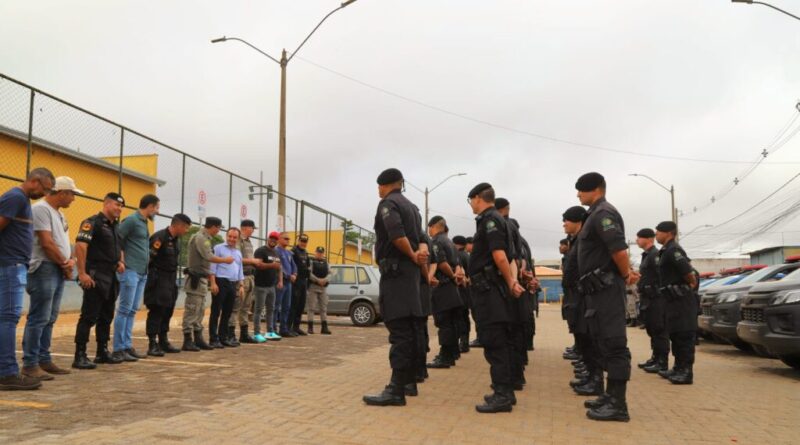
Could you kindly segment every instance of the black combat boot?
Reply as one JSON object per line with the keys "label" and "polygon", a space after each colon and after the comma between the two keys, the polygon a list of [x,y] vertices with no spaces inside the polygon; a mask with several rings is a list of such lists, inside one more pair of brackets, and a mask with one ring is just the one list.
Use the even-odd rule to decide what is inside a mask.
{"label": "black combat boot", "polygon": [[190,333],[184,333],[184,342],[181,349],[183,351],[195,352],[199,352],[200,350],[195,344],[192,338],[192,334]]}
{"label": "black combat boot", "polygon": [[514,397],[513,390],[509,387],[499,385],[495,385],[495,393],[491,395],[486,399],[484,404],[478,405],[475,406],[476,411],[480,413],[488,413],[511,412],[512,410]]}
{"label": "black combat boot", "polygon": [[418,383],[415,382],[411,383],[407,383],[404,387],[404,395],[413,397],[418,396],[418,391],[417,384]]}
{"label": "black combat boot", "polygon": [[433,361],[426,364],[426,368],[433,369],[447,369],[454,365],[454,361],[444,356],[445,354],[441,353],[435,357]]}
{"label": "black combat boot", "polygon": [[159,341],[159,348],[162,352],[167,353],[180,353],[180,349],[173,346],[169,341],[167,332],[163,332],[158,335]]}
{"label": "black combat boot", "polygon": [[652,365],[644,368],[644,371],[648,373],[659,373],[662,371],[668,371],[668,361],[667,357],[658,357]]}
{"label": "black combat boot", "polygon": [[300,320],[298,320],[297,323],[294,324],[293,328],[293,332],[300,336],[305,336],[308,334],[300,328]]}
{"label": "black combat boot", "polygon": [[681,385],[689,385],[693,383],[693,370],[689,367],[684,367],[677,369],[675,373],[667,378],[671,383]]}
{"label": "black combat boot", "polygon": [[308,321],[307,324],[307,333],[310,334],[314,334],[314,325],[313,321]]}
{"label": "black combat boot", "polygon": [[677,366],[676,366],[671,369],[664,369],[657,371],[658,375],[665,379],[668,379],[678,371]]}
{"label": "black combat boot", "polygon": [[655,364],[657,359],[656,358],[655,354],[654,354],[646,361],[638,364],[637,366],[641,369],[651,366]]}
{"label": "black combat boot", "polygon": [[404,385],[394,382],[390,382],[380,394],[374,395],[367,395],[363,396],[363,400],[367,405],[374,406],[406,406],[405,391]]}
{"label": "black combat boot", "polygon": [[119,364],[123,362],[123,359],[118,357],[113,356],[109,351],[107,347],[107,343],[98,343],[97,346],[96,356],[93,363],[100,364]]}
{"label": "black combat boot", "polygon": [[236,332],[235,326],[229,326],[227,332],[227,340],[231,345],[231,347],[236,347],[240,346],[240,342],[237,340],[235,332]]}
{"label": "black combat boot", "polygon": [[248,325],[242,325],[240,328],[240,342],[242,343],[246,343],[251,344],[256,343],[256,341],[253,337],[249,335],[249,329]]}
{"label": "black combat boot", "polygon": [[321,334],[326,335],[331,335],[331,331],[328,329],[328,325],[327,321],[322,321],[322,323]]}
{"label": "black combat boot", "polygon": [[481,348],[483,347],[479,340],[478,339],[472,340],[474,341],[469,342],[469,346],[472,348]]}
{"label": "black combat boot", "polygon": [[194,342],[195,346],[201,350],[213,350],[214,348],[204,341],[202,330],[195,330],[194,333]]}
{"label": "black combat boot", "polygon": [[[514,392],[513,391],[510,393],[510,397],[512,405],[516,405],[517,404],[517,400]],[[495,393],[491,393],[493,394],[488,394],[484,395],[484,401],[489,402],[491,398],[495,396]],[[493,383],[490,387],[494,390],[495,389],[495,385]]]}
{"label": "black combat boot", "polygon": [[578,366],[585,366],[585,362],[582,358],[580,359],[571,361],[571,364],[573,367]]}
{"label": "black combat boot", "polygon": [[155,335],[151,335],[148,340],[149,340],[147,355],[152,356],[159,357],[163,357],[165,354],[160,348]]}
{"label": "black combat boot", "polygon": [[96,365],[89,360],[86,353],[86,344],[76,344],[76,350],[74,360],[72,364],[72,368],[79,369],[95,369]]}
{"label": "black combat boot", "polygon": [[141,354],[136,351],[135,348],[132,347],[125,350],[125,351],[128,355],[133,357],[137,359],[145,359],[147,356],[145,354]]}
{"label": "black combat boot", "polygon": [[226,345],[227,346],[231,347],[231,343],[229,343],[228,339],[221,340],[217,338],[210,337],[209,342],[209,346],[215,349],[224,349]]}
{"label": "black combat boot", "polygon": [[577,377],[569,382],[570,387],[575,388],[579,386],[583,386],[589,382],[589,375],[587,372],[585,376]]}
{"label": "black combat boot", "polygon": [[569,352],[566,352],[562,354],[562,358],[566,360],[578,360],[582,357],[580,355],[573,351]]}
{"label": "black combat boot", "polygon": [[599,408],[609,402],[610,398],[609,393],[604,393],[596,399],[584,400],[584,407],[590,409],[594,409]]}
{"label": "black combat boot", "polygon": [[579,386],[572,389],[576,394],[584,396],[598,396],[603,394],[604,389],[604,385],[603,374],[600,372],[596,372],[590,376],[589,381],[584,385]]}
{"label": "black combat boot", "polygon": [[460,338],[459,345],[459,349],[461,353],[467,353],[470,351],[469,338],[468,336],[463,336]]}
{"label": "black combat boot", "polygon": [[622,380],[608,380],[608,393],[609,397],[608,402],[599,407],[588,410],[586,414],[589,419],[601,421],[617,421],[628,422],[630,419],[627,408],[625,396],[626,390],[626,381]]}

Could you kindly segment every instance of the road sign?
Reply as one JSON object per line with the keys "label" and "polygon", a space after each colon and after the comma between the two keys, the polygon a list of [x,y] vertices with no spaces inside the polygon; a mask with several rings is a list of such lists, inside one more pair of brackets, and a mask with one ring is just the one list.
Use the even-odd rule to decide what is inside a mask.
{"label": "road sign", "polygon": [[243,220],[244,219],[247,217],[247,212],[248,210],[246,205],[244,204],[242,204],[240,210],[240,216]]}
{"label": "road sign", "polygon": [[200,190],[198,194],[198,204],[202,206],[204,206],[206,204],[207,200],[207,195],[205,191],[204,190]]}

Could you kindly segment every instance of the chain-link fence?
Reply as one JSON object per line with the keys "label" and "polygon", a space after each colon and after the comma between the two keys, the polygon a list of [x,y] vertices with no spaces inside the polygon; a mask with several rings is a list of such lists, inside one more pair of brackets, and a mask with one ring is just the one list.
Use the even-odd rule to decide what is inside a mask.
{"label": "chain-link fence", "polygon": [[85,193],[65,211],[71,230],[76,230],[81,220],[99,211],[102,198],[109,192],[118,192],[126,198],[126,215],[136,210],[140,198],[151,192],[161,198],[160,216],[153,220],[153,231],[167,226],[173,213],[186,213],[197,226],[208,216],[218,216],[226,226],[238,226],[243,218],[256,221],[257,230],[254,236],[261,245],[270,231],[283,227],[295,237],[301,233],[309,234],[309,248],[324,247],[331,263],[373,264],[374,233],[353,224],[350,220],[320,207],[284,194],[286,205],[286,216],[280,219],[277,209],[279,192],[263,182],[245,178],[4,75],[0,73],[0,190],[4,191],[20,182],[33,167],[47,167],[57,176],[71,176]]}

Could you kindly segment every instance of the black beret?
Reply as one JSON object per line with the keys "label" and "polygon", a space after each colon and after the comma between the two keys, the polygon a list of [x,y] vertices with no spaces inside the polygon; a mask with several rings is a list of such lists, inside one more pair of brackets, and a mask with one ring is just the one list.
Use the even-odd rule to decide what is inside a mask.
{"label": "black beret", "polygon": [[568,245],[569,243],[569,239],[565,238],[566,239],[561,239],[560,241],[560,245]]}
{"label": "black beret", "polygon": [[464,236],[459,235],[452,237],[452,242],[457,245],[465,245],[467,244],[466,239]]}
{"label": "black beret", "polygon": [[491,188],[492,186],[488,183],[483,182],[477,185],[471,189],[468,195],[470,199],[476,196],[485,190]]}
{"label": "black beret", "polygon": [[473,237],[467,237],[466,239],[466,243],[468,244],[472,244],[473,242]]}
{"label": "black beret", "polygon": [[430,227],[442,221],[444,221],[444,219],[442,216],[436,215],[430,219],[428,223],[428,227]]}
{"label": "black beret", "polygon": [[564,212],[562,216],[562,220],[566,221],[575,222],[583,222],[586,216],[587,212],[583,207],[579,206],[573,206],[568,209]]}
{"label": "black beret", "polygon": [[670,221],[663,221],[656,226],[656,230],[662,232],[669,232],[677,230],[677,226],[674,222]]}
{"label": "black beret", "polygon": [[251,227],[255,228],[255,224],[253,220],[248,219],[244,219],[243,221],[242,219],[240,226],[243,227]]}
{"label": "black beret", "polygon": [[516,219],[512,218],[509,218],[509,221],[518,229],[520,228],[520,224],[519,223]]}
{"label": "black beret", "polygon": [[220,218],[214,217],[207,217],[205,221],[204,227],[208,228],[213,227],[221,227],[222,225],[222,221]]}
{"label": "black beret", "polygon": [[604,187],[605,185],[605,181],[604,177],[600,174],[596,172],[592,172],[584,174],[580,177],[576,183],[575,188],[580,191],[586,192],[594,190],[601,186]]}
{"label": "black beret", "polygon": [[404,179],[402,174],[399,169],[394,168],[390,168],[385,170],[378,176],[377,181],[378,185],[386,185],[395,183],[400,181]]}
{"label": "black beret", "polygon": [[179,221],[188,225],[192,224],[190,217],[182,213],[178,213],[173,216],[173,220],[179,220]]}
{"label": "black beret", "polygon": [[119,194],[114,192],[108,192],[104,199],[107,200],[113,200],[118,202],[124,206],[125,205],[125,201],[123,197]]}
{"label": "black beret", "polygon": [[648,228],[640,229],[637,233],[637,237],[642,238],[653,238],[655,237],[655,233],[652,229]]}
{"label": "black beret", "polygon": [[325,248],[323,246],[319,246],[314,250],[319,253],[323,253],[325,252]]}
{"label": "black beret", "polygon": [[499,210],[508,207],[510,204],[508,200],[504,198],[496,198],[495,203],[495,208]]}

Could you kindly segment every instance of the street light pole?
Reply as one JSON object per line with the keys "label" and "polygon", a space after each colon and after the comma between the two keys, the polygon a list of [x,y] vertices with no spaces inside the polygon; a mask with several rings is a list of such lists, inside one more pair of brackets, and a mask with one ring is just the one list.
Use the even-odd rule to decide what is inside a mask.
{"label": "street light pole", "polygon": [[276,59],[260,49],[246,41],[242,39],[234,37],[223,37],[211,40],[211,43],[217,43],[229,41],[238,41],[252,48],[281,66],[280,106],[279,130],[278,189],[278,223],[282,231],[285,227],[286,204],[285,200],[286,190],[286,69],[289,63],[315,32],[328,18],[336,12],[355,2],[357,0],[346,0],[325,16],[319,22],[291,54],[287,54],[285,47],[282,51],[280,60]]}
{"label": "street light pole", "polygon": [[751,0],[730,0],[734,3],[758,4],[771,8],[791,17],[800,21],[800,17],[782,9],[767,3]]}
{"label": "street light pole", "polygon": [[405,179],[405,183],[411,186],[420,192],[424,194],[424,212],[425,218],[424,225],[429,221],[429,194],[436,190],[440,186],[452,178],[460,176],[465,176],[467,173],[457,173],[449,176],[444,179],[431,189],[427,187],[423,190],[418,187]]}
{"label": "street light pole", "polygon": [[[648,175],[635,173],[632,173],[628,176],[642,177],[647,179],[654,183],[669,193],[671,198],[671,207],[670,209],[671,219],[677,226],[678,220],[678,215],[677,210],[675,206],[675,196],[674,185],[672,185],[668,188],[657,181]],[[678,238],[676,234],[676,242]]]}

